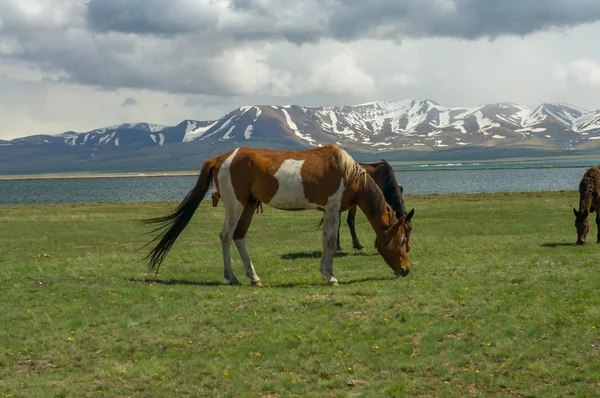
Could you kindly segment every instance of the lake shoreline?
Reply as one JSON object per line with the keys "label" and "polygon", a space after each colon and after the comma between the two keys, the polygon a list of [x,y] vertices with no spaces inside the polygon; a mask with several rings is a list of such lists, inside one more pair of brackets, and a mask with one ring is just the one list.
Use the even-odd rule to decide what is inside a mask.
{"label": "lake shoreline", "polygon": [[[0,181],[16,181],[39,180],[55,180],[109,178],[133,178],[156,177],[170,177],[197,176],[199,171],[182,171],[180,172],[160,172],[138,173],[125,172],[121,173],[61,174],[37,175],[0,175]],[[508,170],[535,169],[562,169],[592,167],[593,163],[588,166],[582,165],[528,165],[509,167],[504,167],[495,165],[487,167],[483,164],[448,165],[442,164],[430,164],[426,165],[402,166],[391,166],[395,172],[418,171],[418,172],[439,171],[446,171],[450,170],[454,171],[477,170]]]}

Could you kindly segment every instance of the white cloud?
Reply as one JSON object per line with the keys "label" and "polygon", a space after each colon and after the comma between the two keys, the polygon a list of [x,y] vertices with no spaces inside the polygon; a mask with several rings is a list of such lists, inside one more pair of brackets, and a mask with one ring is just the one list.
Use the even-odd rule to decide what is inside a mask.
{"label": "white cloud", "polygon": [[400,86],[414,86],[418,83],[416,78],[408,74],[404,73],[395,73],[388,81],[392,84],[394,84]]}
{"label": "white cloud", "polygon": [[330,58],[324,59],[314,62],[310,65],[309,76],[305,87],[305,91],[327,92],[333,94],[364,95],[370,95],[374,93],[375,89],[375,83],[373,78],[358,66],[354,55],[349,52],[334,55]]}
{"label": "white cloud", "polygon": [[569,79],[574,81],[578,84],[584,86],[593,86],[600,87],[600,62],[587,58],[581,58],[572,62],[565,66],[560,65],[555,68],[556,76],[560,79]]}

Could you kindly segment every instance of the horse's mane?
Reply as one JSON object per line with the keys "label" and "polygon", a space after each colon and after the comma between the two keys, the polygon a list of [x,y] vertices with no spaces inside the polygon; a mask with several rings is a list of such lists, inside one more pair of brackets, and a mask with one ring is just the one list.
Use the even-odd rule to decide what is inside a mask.
{"label": "horse's mane", "polygon": [[384,174],[384,181],[382,189],[384,195],[386,200],[391,206],[393,210],[401,215],[405,215],[407,214],[395,174],[391,165],[386,161],[382,159],[380,169],[382,169]]}
{"label": "horse's mane", "polygon": [[594,197],[594,193],[597,192],[598,186],[600,182],[600,166],[595,166],[588,169],[584,175],[579,185],[580,201],[580,207],[579,211],[581,212],[585,209],[589,210],[591,206]]}
{"label": "horse's mane", "polygon": [[374,179],[367,173],[365,169],[358,164],[345,150],[335,146],[333,148],[332,154],[336,159],[342,173],[344,182],[348,185],[353,182],[356,181],[360,189],[364,189],[368,192],[368,196],[372,215],[378,215],[384,213],[386,210],[387,204],[381,190],[377,185]]}

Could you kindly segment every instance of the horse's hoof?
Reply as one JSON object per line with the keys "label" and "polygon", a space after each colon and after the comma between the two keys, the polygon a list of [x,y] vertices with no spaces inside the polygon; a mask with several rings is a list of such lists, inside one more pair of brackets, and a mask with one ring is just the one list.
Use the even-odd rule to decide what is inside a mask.
{"label": "horse's hoof", "polygon": [[353,247],[356,249],[354,250],[360,251],[364,250],[364,247],[362,246],[355,247],[357,246]]}
{"label": "horse's hoof", "polygon": [[240,285],[241,283],[236,279],[232,280],[225,280],[225,284],[226,283],[230,285]]}
{"label": "horse's hoof", "polygon": [[331,286],[338,286],[338,282],[337,279],[333,278],[329,280],[328,283]]}
{"label": "horse's hoof", "polygon": [[253,280],[255,281],[251,281],[251,285],[254,287],[261,287],[262,285],[261,281],[259,280]]}

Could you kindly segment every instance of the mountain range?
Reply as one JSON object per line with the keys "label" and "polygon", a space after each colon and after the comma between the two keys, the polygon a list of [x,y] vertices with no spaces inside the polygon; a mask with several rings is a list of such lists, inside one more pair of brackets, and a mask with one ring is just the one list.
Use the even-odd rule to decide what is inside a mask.
{"label": "mountain range", "polygon": [[374,102],[351,106],[321,107],[259,105],[238,107],[216,121],[185,120],[173,127],[150,123],[127,123],[81,132],[70,131],[55,135],[35,135],[9,140],[0,140],[0,174],[91,171],[139,171],[196,170],[206,157],[240,146],[302,149],[335,142],[361,160],[384,158],[388,160],[478,159],[523,156],[543,156],[600,150],[600,110],[585,110],[571,105],[545,103],[533,108],[511,103],[498,103],[469,108],[444,106],[429,100],[404,100],[395,102]]}

